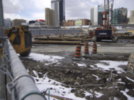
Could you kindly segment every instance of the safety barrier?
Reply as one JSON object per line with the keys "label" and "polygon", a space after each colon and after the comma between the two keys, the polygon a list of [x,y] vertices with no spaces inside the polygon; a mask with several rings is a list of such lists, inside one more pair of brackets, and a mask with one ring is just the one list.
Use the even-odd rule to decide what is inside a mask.
{"label": "safety barrier", "polygon": [[40,92],[36,86],[36,85],[33,78],[27,73],[27,71],[22,63],[19,58],[12,46],[8,40],[9,39],[5,39],[4,44],[4,60],[3,58],[5,65],[3,67],[4,67],[2,71],[2,68],[0,70],[5,74],[10,77],[11,82],[7,83],[7,88],[8,92],[11,96],[10,100],[46,100],[45,96],[43,96],[41,92]]}
{"label": "safety barrier", "polygon": [[75,34],[77,35],[82,33],[82,30],[78,29],[29,29],[29,30],[32,34],[33,36],[40,35],[61,35],[72,34],[76,35]]}

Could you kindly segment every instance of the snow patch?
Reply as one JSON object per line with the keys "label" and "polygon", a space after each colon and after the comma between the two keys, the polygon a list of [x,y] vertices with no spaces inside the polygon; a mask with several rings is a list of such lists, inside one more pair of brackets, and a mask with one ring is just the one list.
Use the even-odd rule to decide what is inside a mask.
{"label": "snow patch", "polygon": [[39,77],[39,76],[37,72],[38,71],[33,70],[33,74],[37,77]]}
{"label": "snow patch", "polygon": [[95,91],[93,92],[93,90],[90,90],[91,93],[87,92],[85,92],[85,95],[88,96],[93,97],[93,93],[94,95],[97,99],[98,98],[99,98],[105,94],[102,94],[102,93]]}
{"label": "snow patch", "polygon": [[45,65],[50,65],[48,64],[52,63],[50,64],[57,63],[61,60],[65,58],[64,57],[58,56],[47,55],[35,53],[31,53],[28,58],[36,61],[43,62],[49,62]]}
{"label": "snow patch", "polygon": [[124,71],[122,67],[121,69],[121,65],[127,65],[129,63],[126,61],[107,61],[104,60],[100,61],[100,63],[96,64],[97,67],[102,69],[103,70],[109,70],[113,69],[117,71],[119,73],[125,72]]}
{"label": "snow patch", "polygon": [[93,74],[91,75],[93,76],[97,79],[95,80],[100,80],[100,79],[97,75]]}
{"label": "snow patch", "polygon": [[[87,100],[84,98],[80,98],[75,96],[74,93],[71,93],[72,88],[67,88],[63,86],[62,87],[62,83],[56,81],[48,78],[49,77],[41,78],[36,77],[33,79],[35,79],[37,87],[38,87],[41,92],[43,92],[47,90],[47,93],[50,93],[50,95],[53,95],[61,97],[66,98],[73,100]],[[50,97],[50,100],[52,100],[54,99]]]}
{"label": "snow patch", "polygon": [[114,97],[114,100],[120,100],[116,97]]}
{"label": "snow patch", "polygon": [[86,92],[85,91],[85,96],[88,96],[93,97],[92,93]]}
{"label": "snow patch", "polygon": [[95,94],[97,98],[99,98],[104,95],[105,94],[103,94],[99,92],[95,91]]}
{"label": "snow patch", "polygon": [[129,90],[127,88],[125,91],[121,91],[123,94],[124,95],[129,99],[126,100],[134,100],[134,97],[129,96],[127,93]]}
{"label": "snow patch", "polygon": [[78,63],[76,64],[80,67],[86,67],[88,66],[84,63]]}
{"label": "snow patch", "polygon": [[126,77],[129,81],[134,82],[134,80],[128,77]]}

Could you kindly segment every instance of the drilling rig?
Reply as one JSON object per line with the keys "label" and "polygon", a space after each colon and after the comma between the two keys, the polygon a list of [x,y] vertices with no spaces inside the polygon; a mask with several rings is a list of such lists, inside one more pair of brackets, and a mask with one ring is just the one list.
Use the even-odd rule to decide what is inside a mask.
{"label": "drilling rig", "polygon": [[113,36],[114,29],[111,24],[112,24],[112,18],[113,12],[114,0],[104,0],[104,11],[102,12],[103,18],[102,16],[103,24],[102,23],[101,27],[96,28],[95,31],[95,36],[97,41],[101,41],[102,39],[106,39],[110,40],[108,39],[113,40],[114,38],[114,34]]}

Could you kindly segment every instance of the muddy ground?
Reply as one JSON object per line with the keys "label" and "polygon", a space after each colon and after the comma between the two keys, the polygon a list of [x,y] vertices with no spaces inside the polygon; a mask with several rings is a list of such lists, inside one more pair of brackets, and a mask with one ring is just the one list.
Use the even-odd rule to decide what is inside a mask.
{"label": "muddy ground", "polygon": [[[48,77],[57,81],[62,82],[65,87],[69,87],[73,88],[71,92],[74,93],[75,93],[76,96],[80,97],[84,97],[88,100],[128,100],[127,97],[120,91],[125,91],[127,88],[127,95],[134,97],[134,83],[131,79],[134,79],[134,75],[128,72],[127,71],[127,65],[125,66],[120,66],[122,67],[124,71],[123,73],[119,73],[115,70],[113,69],[109,71],[105,71],[97,68],[95,69],[96,64],[101,61],[95,59],[91,60],[92,59],[83,59],[80,61],[76,61],[72,60],[73,55],[72,57],[73,52],[71,51],[67,52],[67,51],[64,52],[66,45],[63,50],[59,51],[60,48],[58,48],[58,52],[57,52],[54,50],[47,52],[42,52],[43,46],[41,49],[41,53],[47,54],[64,56],[65,58],[62,60],[57,64],[50,64],[48,65],[44,63],[46,62],[39,62],[26,58],[21,58],[24,64],[29,71],[30,74],[34,76],[33,70],[35,70],[38,72],[39,76],[39,77],[43,77],[43,75],[47,73]],[[104,95],[98,98],[94,95],[94,91],[97,91],[103,94],[105,94]],[[85,96],[84,91],[92,91],[93,96]],[[38,53],[36,52],[39,52],[40,53],[38,46],[34,45],[34,47],[35,49],[31,51]],[[87,67],[81,67],[76,64],[79,63],[86,63]],[[130,45],[129,42],[130,41],[126,41],[129,43],[124,44],[128,46],[125,47],[129,47],[129,44],[132,48],[133,45]],[[107,44],[106,46],[106,43],[102,43],[102,45],[105,47],[110,45]],[[112,43],[113,44],[109,47],[115,46],[114,47],[118,47],[117,44],[115,45]],[[123,41],[124,43],[124,39],[119,41]],[[71,49],[74,49],[72,46]],[[123,43],[122,45],[119,46],[123,46]],[[126,61],[128,60],[126,59],[125,59]],[[106,63],[105,63],[106,65],[108,64]],[[92,67],[93,65],[94,67],[94,68]],[[125,56],[128,57],[130,56]],[[128,77],[130,78],[129,80]]]}
{"label": "muddy ground", "polygon": [[[84,97],[88,100],[110,100],[110,97],[118,98],[118,100],[127,100],[127,97],[123,95],[124,94],[120,91],[126,91],[124,90],[129,89],[128,94],[129,95],[133,97],[134,97],[134,83],[126,78],[126,74],[129,78],[130,74],[125,72],[125,73],[118,74],[115,70],[109,71],[104,71],[100,69],[95,69],[90,66],[90,65],[94,66],[99,62],[98,60],[94,60],[84,59],[81,61],[74,61],[68,57],[67,57],[63,60],[62,60],[60,64],[55,64],[45,65],[45,61],[44,63],[34,61],[30,59],[24,58],[22,58],[22,60],[25,66],[27,66],[28,71],[29,69],[30,74],[34,76],[33,70],[36,70],[41,78],[43,75],[47,73],[48,77],[57,81],[62,82],[65,87],[69,87],[73,88],[71,92],[74,93],[75,93],[76,96],[80,97]],[[90,96],[85,97],[84,91],[89,91],[95,93],[92,91],[97,91],[103,93],[101,94],[105,94],[102,97],[98,98],[95,96],[92,97]],[[83,64],[83,62],[87,64],[89,66],[85,67],[80,67],[76,64],[82,62]],[[127,71],[126,66],[120,66],[123,67],[125,71]],[[132,76],[131,79],[134,79]],[[113,76],[112,78],[110,77]],[[96,78],[98,77],[99,79]],[[106,64],[107,66],[107,63]]]}

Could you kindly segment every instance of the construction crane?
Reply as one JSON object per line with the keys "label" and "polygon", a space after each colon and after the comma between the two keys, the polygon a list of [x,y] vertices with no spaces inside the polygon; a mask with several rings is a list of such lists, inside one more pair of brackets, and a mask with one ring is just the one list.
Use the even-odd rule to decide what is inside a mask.
{"label": "construction crane", "polygon": [[103,19],[103,24],[104,28],[108,29],[111,28],[112,21],[113,9],[114,4],[114,0],[104,0],[104,6]]}
{"label": "construction crane", "polygon": [[101,41],[103,39],[112,39],[113,41],[114,38],[113,33],[113,29],[111,23],[112,25],[112,18],[113,12],[114,0],[104,0],[104,11],[102,12],[103,18],[102,17],[103,23],[100,28],[99,26],[95,31],[96,40],[99,41]]}

